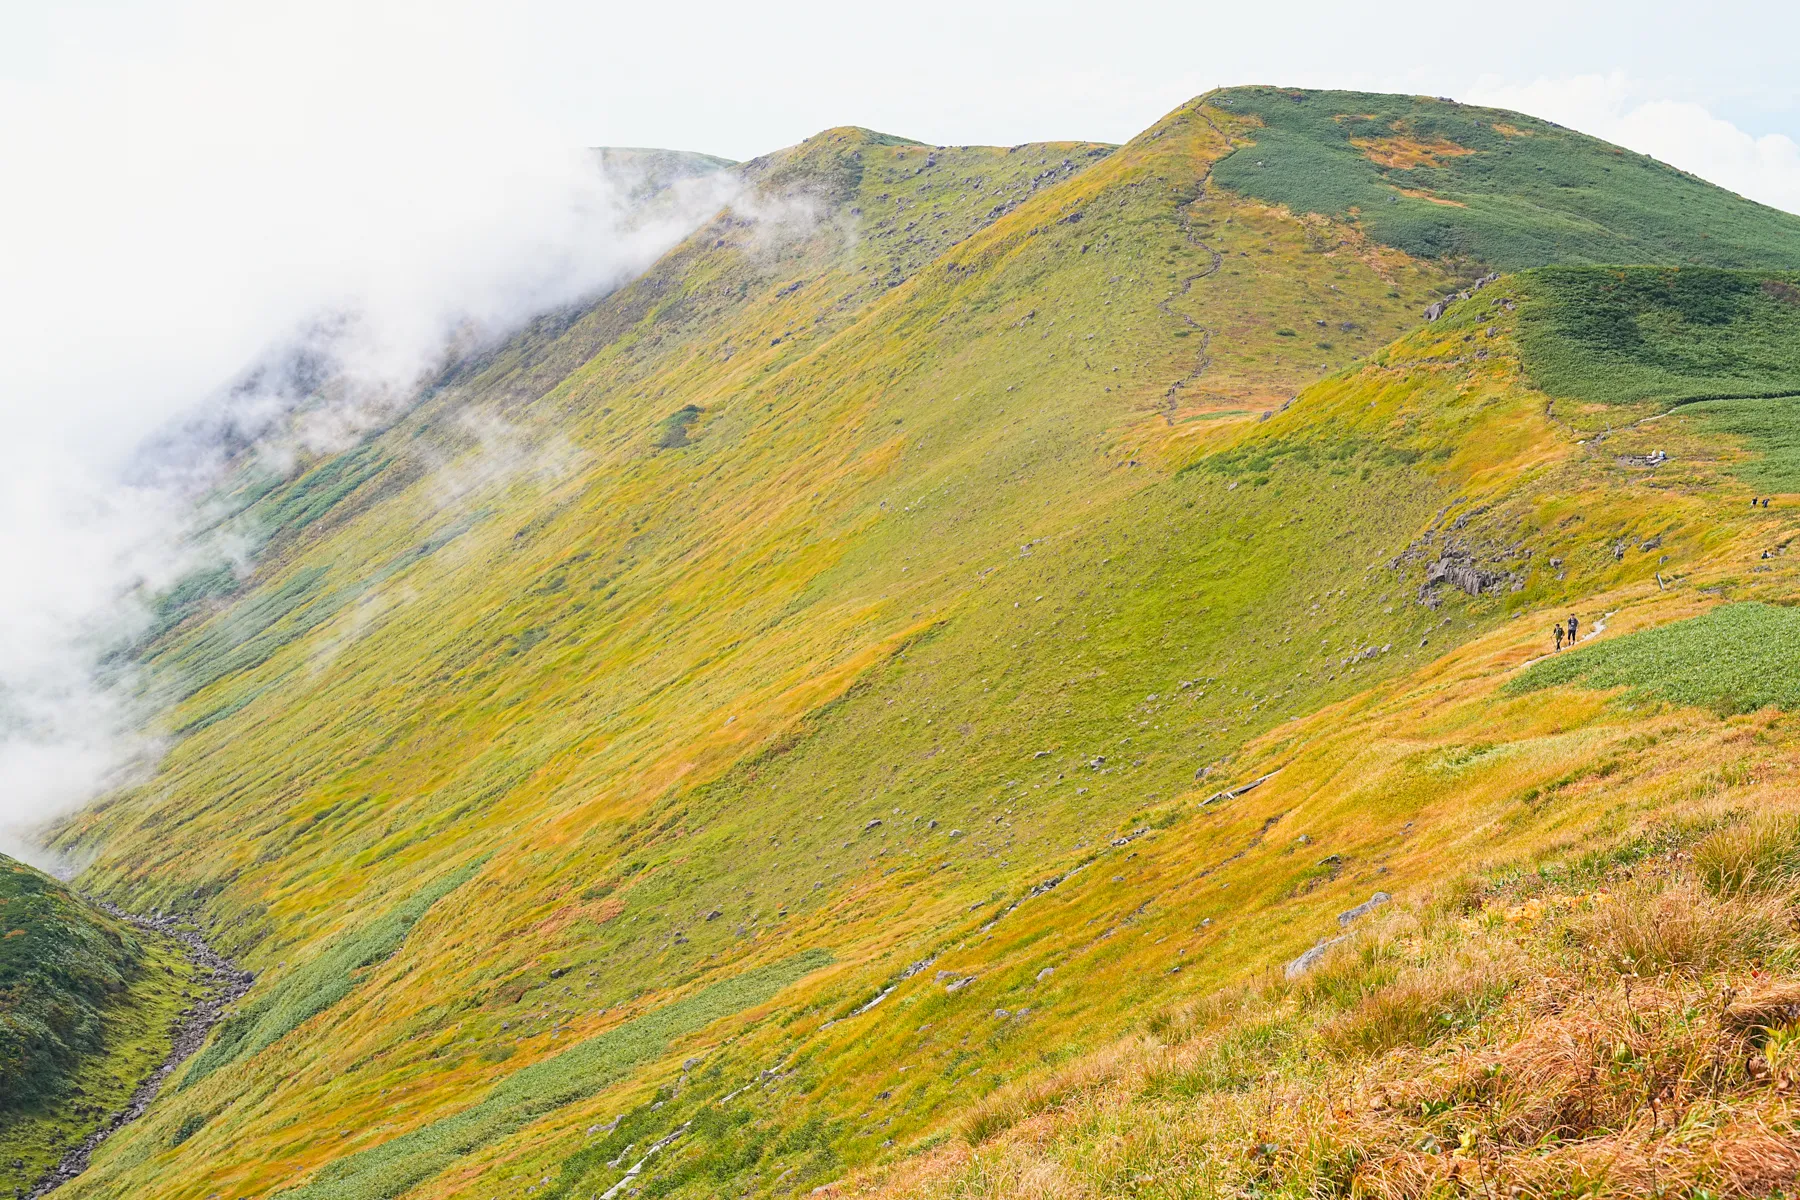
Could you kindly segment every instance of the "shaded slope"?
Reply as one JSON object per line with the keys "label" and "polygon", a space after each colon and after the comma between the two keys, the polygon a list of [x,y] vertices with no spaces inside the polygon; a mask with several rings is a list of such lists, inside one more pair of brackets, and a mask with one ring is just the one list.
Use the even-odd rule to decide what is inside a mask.
{"label": "shaded slope", "polygon": [[[1268,832],[1275,781],[1222,809],[1198,803],[1299,753],[1291,719],[1358,704],[1373,682],[1433,673],[1446,650],[1519,612],[1649,577],[1655,558],[1611,553],[1623,529],[1650,521],[1680,570],[1719,547],[1702,499],[1648,507],[1572,444],[1520,375],[1508,286],[1488,289],[1427,332],[1377,354],[1453,276],[1325,219],[1299,218],[1209,187],[1208,171],[1231,147],[1208,114],[1190,105],[1127,146],[933,150],[840,129],[743,168],[765,190],[589,313],[536,328],[479,362],[357,453],[365,478],[325,461],[265,497],[295,514],[245,597],[188,605],[148,656],[191,691],[170,724],[189,731],[155,780],[69,822],[63,841],[100,851],[88,878],[119,897],[200,910],[277,991],[364,922],[486,856],[476,873],[420,916],[392,956],[357,966],[354,997],[306,1011],[261,1052],[221,1063],[96,1164],[83,1195],[262,1193],[343,1181],[343,1194],[482,1195],[556,1174],[563,1188],[612,1187],[621,1156],[697,1121],[659,1190],[791,1192],[892,1152],[1014,1073],[1125,1028],[1151,1004],[1290,953],[1377,865],[1290,849]],[[525,1120],[393,1186],[346,1163],[419,1143],[513,1079],[521,1089],[649,1014],[817,949],[837,960],[752,1009],[710,1017],[602,1093],[533,1092]],[[1211,932],[1207,966],[1160,946],[1201,920]],[[1378,841],[1394,832],[1348,809],[1334,821]]]}
{"label": "shaded slope", "polygon": [[171,948],[80,900],[54,879],[0,855],[0,1099],[0,1178],[8,1188],[28,1189],[69,1150],[125,1103],[135,1087],[170,1048],[169,1024],[183,1004],[191,973],[185,960]]}
{"label": "shaded slope", "polygon": [[1550,395],[1592,402],[1678,404],[1719,397],[1763,397],[1800,394],[1800,276],[1762,271],[1632,268],[1602,271],[1549,268],[1535,274],[1521,334],[1534,380]]}
{"label": "shaded slope", "polygon": [[1655,160],[1522,114],[1420,97],[1256,87],[1224,89],[1207,97],[1214,108],[1246,119],[1231,128],[1248,143],[1218,164],[1219,184],[1297,211],[1355,218],[1372,239],[1424,257],[1462,256],[1506,270],[1550,264],[1621,263],[1800,269],[1800,218],[1744,199]]}

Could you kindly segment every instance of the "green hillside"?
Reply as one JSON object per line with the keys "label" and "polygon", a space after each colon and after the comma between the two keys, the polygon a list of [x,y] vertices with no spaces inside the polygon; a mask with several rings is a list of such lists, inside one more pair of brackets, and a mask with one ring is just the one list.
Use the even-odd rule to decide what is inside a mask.
{"label": "green hillside", "polygon": [[0,858],[0,1038],[0,1186],[27,1190],[69,1150],[123,1106],[135,1088],[169,1050],[169,1024],[187,994],[190,973],[185,959],[174,949],[80,900],[51,878],[10,858]]}
{"label": "green hillside", "polygon": [[1270,88],[1233,88],[1213,96],[1212,104],[1246,120],[1233,128],[1246,144],[1219,163],[1215,177],[1222,186],[1299,211],[1354,218],[1371,238],[1423,257],[1464,256],[1505,271],[1550,264],[1655,264],[1800,270],[1800,217],[1750,202],[1651,158],[1521,114],[1420,97]]}
{"label": "green hillside", "polygon": [[[1275,980],[1377,890],[1425,923],[1395,954],[1423,971],[1523,863],[1552,872],[1680,820],[1688,843],[1778,799],[1795,735],[1777,692],[1741,694],[1742,670],[1700,690],[1636,685],[1650,653],[1611,652],[1507,688],[1571,610],[1607,636],[1700,617],[1721,598],[1779,605],[1793,597],[1785,509],[1751,509],[1741,473],[1769,467],[1779,448],[1691,400],[1723,378],[1779,380],[1798,325],[1780,295],[1794,220],[1656,167],[1594,171],[1574,198],[1497,167],[1468,184],[1468,244],[1410,240],[1357,204],[1305,203],[1245,184],[1242,157],[1288,137],[1339,192],[1391,188],[1339,131],[1337,94],[1287,99],[1308,121],[1252,111],[1271,91],[1243,88],[1189,103],[1125,146],[933,147],[846,127],[737,167],[749,193],[621,291],[457,368],[400,420],[350,451],[226,488],[232,539],[261,547],[253,577],[198,576],[162,599],[156,636],[137,650],[173,743],[156,776],[68,819],[55,844],[93,860],[81,883],[128,906],[192,912],[259,982],[151,1112],[105,1147],[71,1196],[541,1197],[798,1195],[818,1189],[959,1195],[1205,1194],[1203,1164],[1169,1165],[1159,1193],[1127,1167],[1032,1192],[1030,1139],[1077,1093],[1143,1125],[1055,1127],[1075,1155],[1154,1134],[1124,1048],[1202,1028],[1247,986],[1276,1006],[1313,1002]],[[1487,264],[1587,263],[1614,245],[1651,264],[1716,263],[1751,275],[1532,271],[1488,284],[1425,326],[1421,311]],[[1403,977],[1381,957],[1311,1008],[1246,1015],[1243,1038],[1296,1039]],[[1483,1035],[1523,972],[1495,972],[1444,1027]],[[1508,114],[1484,114],[1533,141],[1582,163],[1613,150]],[[1430,1019],[1332,1042],[1347,1056],[1432,1044]],[[1692,661],[1755,644],[1734,624],[1675,639]],[[1390,137],[1416,101],[1351,96]],[[1757,967],[1786,982],[1790,960],[1770,941]],[[1734,1091],[1718,1112],[1777,1119]],[[1686,308],[1690,277],[1726,300]],[[1270,1192],[1320,1190],[1269,1168]],[[1720,347],[1761,346],[1746,366]]]}

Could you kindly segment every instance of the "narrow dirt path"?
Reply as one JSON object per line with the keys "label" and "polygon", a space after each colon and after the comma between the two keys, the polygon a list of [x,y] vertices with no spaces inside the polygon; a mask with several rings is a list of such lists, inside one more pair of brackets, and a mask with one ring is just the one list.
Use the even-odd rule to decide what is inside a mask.
{"label": "narrow dirt path", "polygon": [[211,949],[197,933],[176,928],[176,918],[168,916],[144,916],[128,913],[102,901],[96,905],[111,915],[147,931],[168,936],[181,943],[197,969],[196,979],[205,993],[179,1015],[179,1021],[168,1056],[135,1089],[125,1107],[111,1115],[102,1126],[65,1154],[58,1164],[41,1177],[28,1196],[35,1200],[81,1174],[87,1167],[95,1150],[117,1131],[143,1115],[171,1073],[203,1044],[211,1029],[249,988],[255,977]]}
{"label": "narrow dirt path", "polygon": [[1222,267],[1222,254],[1195,235],[1191,227],[1190,210],[1205,198],[1205,186],[1210,177],[1210,170],[1201,180],[1199,193],[1183,210],[1180,217],[1183,233],[1188,243],[1206,251],[1212,259],[1209,266],[1184,278],[1178,291],[1155,306],[1167,316],[1200,333],[1202,340],[1194,366],[1186,375],[1170,384],[1165,393],[1165,419],[1172,425],[1177,392],[1189,382],[1203,373],[1210,364],[1210,343],[1212,332],[1184,313],[1177,312],[1171,306],[1173,300],[1188,295],[1194,283],[1217,272]]}
{"label": "narrow dirt path", "polygon": [[[1212,332],[1187,315],[1176,311],[1171,307],[1173,299],[1187,296],[1196,282],[1221,270],[1223,255],[1194,233],[1191,220],[1192,208],[1207,198],[1207,187],[1211,180],[1212,169],[1210,164],[1199,182],[1195,197],[1181,208],[1179,219],[1184,237],[1189,244],[1205,250],[1210,256],[1211,262],[1207,267],[1184,278],[1178,290],[1155,306],[1166,316],[1185,325],[1191,330],[1199,332],[1202,338],[1195,365],[1186,375],[1169,385],[1165,392],[1164,417],[1171,426],[1177,405],[1176,393],[1210,366],[1210,343]],[[1228,148],[1234,148],[1230,138],[1197,106],[1195,111],[1225,142]]]}

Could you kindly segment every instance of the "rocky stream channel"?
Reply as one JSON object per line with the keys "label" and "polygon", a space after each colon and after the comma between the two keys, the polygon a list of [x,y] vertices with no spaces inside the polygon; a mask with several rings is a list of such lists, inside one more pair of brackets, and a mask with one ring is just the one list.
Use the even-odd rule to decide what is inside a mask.
{"label": "rocky stream channel", "polygon": [[129,913],[105,902],[95,902],[103,910],[146,931],[166,935],[181,944],[197,969],[195,981],[201,989],[201,996],[179,1014],[170,1049],[163,1062],[139,1084],[124,1107],[108,1116],[102,1125],[69,1151],[39,1179],[27,1196],[32,1200],[42,1197],[85,1171],[95,1150],[118,1130],[142,1116],[174,1070],[203,1045],[210,1030],[250,988],[255,976],[213,951],[198,933],[178,928],[176,917],[162,914],[140,915]]}

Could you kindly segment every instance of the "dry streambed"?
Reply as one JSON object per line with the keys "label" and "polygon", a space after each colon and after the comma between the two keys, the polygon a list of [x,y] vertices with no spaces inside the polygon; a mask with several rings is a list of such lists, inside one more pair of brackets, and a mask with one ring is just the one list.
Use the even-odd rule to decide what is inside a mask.
{"label": "dry streambed", "polygon": [[145,916],[128,913],[102,901],[97,905],[111,915],[148,931],[168,936],[181,944],[197,969],[196,980],[202,996],[179,1014],[170,1049],[163,1062],[138,1085],[127,1104],[69,1152],[39,1180],[28,1196],[35,1200],[81,1174],[88,1166],[93,1152],[119,1129],[143,1115],[172,1071],[202,1046],[210,1030],[249,989],[255,977],[211,949],[198,932],[177,928],[177,918],[160,914]]}

